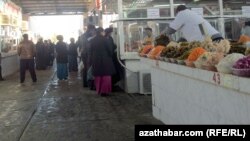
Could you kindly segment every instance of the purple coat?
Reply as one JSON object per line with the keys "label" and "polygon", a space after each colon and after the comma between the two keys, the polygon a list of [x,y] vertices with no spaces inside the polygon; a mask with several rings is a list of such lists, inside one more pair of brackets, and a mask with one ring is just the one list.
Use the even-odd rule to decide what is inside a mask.
{"label": "purple coat", "polygon": [[104,36],[98,35],[90,41],[90,65],[92,65],[93,73],[94,76],[110,76],[116,73],[115,70],[114,64],[112,58],[112,53],[113,55],[112,48],[108,43],[107,40]]}

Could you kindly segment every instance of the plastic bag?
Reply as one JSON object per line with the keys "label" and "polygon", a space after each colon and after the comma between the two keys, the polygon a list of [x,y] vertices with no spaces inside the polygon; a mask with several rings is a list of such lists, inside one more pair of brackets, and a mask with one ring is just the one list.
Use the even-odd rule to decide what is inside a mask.
{"label": "plastic bag", "polygon": [[83,61],[80,61],[79,65],[78,66],[78,70],[81,72],[83,70],[84,66]]}

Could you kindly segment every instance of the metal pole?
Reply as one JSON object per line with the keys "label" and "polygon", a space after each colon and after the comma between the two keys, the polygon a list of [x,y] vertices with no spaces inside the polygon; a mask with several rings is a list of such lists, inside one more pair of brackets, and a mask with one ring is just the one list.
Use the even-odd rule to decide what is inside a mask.
{"label": "metal pole", "polygon": [[170,0],[170,17],[172,18],[176,17],[173,15],[175,14],[174,11],[174,0]]}
{"label": "metal pole", "polygon": [[225,22],[223,16],[224,16],[223,5],[223,0],[218,0],[220,16],[219,21],[219,27],[220,33],[221,33],[224,38],[225,36]]}

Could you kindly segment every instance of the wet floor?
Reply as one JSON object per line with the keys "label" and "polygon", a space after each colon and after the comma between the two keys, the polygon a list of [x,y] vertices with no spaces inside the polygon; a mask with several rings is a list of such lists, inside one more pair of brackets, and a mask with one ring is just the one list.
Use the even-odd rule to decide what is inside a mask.
{"label": "wet floor", "polygon": [[18,73],[8,77],[6,81],[0,83],[0,141],[130,141],[134,140],[134,125],[139,124],[162,124],[161,122],[155,119],[152,115],[151,96],[147,95],[133,94],[127,94],[123,92],[115,92],[107,97],[103,97],[96,95],[95,91],[91,91],[88,89],[82,87],[81,79],[77,73],[71,73],[68,81],[58,82],[53,69],[49,70],[43,71],[37,71],[38,78],[38,82],[33,84],[27,71],[25,83],[21,85],[19,82],[19,77]]}

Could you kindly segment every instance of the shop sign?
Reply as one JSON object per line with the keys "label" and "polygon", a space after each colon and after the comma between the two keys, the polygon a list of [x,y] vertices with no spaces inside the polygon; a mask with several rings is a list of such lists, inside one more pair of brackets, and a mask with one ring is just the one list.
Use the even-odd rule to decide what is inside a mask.
{"label": "shop sign", "polygon": [[190,9],[199,15],[203,16],[203,8],[192,8]]}
{"label": "shop sign", "polygon": [[249,16],[250,14],[250,6],[242,6],[242,15],[245,16]]}
{"label": "shop sign", "polygon": [[151,9],[147,9],[147,17],[150,18],[159,18],[160,16],[160,10],[157,8],[153,8]]}
{"label": "shop sign", "polygon": [[14,4],[15,3],[9,2],[5,2],[4,5],[4,13],[7,14],[17,16],[19,16],[20,12],[21,12],[21,8]]}

